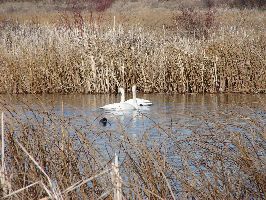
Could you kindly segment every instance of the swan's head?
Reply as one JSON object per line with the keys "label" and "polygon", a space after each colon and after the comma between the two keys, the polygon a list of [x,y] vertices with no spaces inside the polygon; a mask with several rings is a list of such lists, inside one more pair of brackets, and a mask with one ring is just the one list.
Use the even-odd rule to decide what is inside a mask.
{"label": "swan's head", "polygon": [[124,88],[120,87],[119,89],[118,87],[118,93],[119,93],[123,94],[124,92]]}
{"label": "swan's head", "polygon": [[120,88],[122,87],[118,88],[118,93],[121,93],[121,102],[120,100],[121,104],[123,102],[125,102],[125,93],[124,88]]}

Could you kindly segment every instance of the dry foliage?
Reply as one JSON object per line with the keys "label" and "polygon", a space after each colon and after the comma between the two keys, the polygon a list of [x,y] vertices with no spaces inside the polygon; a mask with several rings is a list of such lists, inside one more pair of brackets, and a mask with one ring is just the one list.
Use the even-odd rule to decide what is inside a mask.
{"label": "dry foliage", "polygon": [[[0,52],[0,93],[105,93],[116,92],[117,85],[129,88],[135,82],[142,92],[192,93],[241,92],[252,93],[265,92],[266,84],[266,68],[265,37],[263,23],[256,23],[252,18],[254,13],[257,20],[266,14],[255,11],[236,11],[235,15],[241,15],[243,20],[234,26],[225,22],[221,23],[219,27],[212,29],[212,20],[203,19],[204,25],[196,21],[196,25],[190,24],[190,19],[183,18],[186,22],[182,23],[191,34],[188,38],[183,30],[168,29],[168,27],[152,29],[134,25],[124,26],[118,23],[102,26],[98,20],[87,20],[79,13],[66,17],[64,22],[53,24],[40,24],[34,21],[30,23],[21,23],[4,20],[0,22],[1,33]],[[225,11],[215,17],[220,19],[225,17],[229,20],[233,11]],[[252,28],[247,24],[255,23]]]}
{"label": "dry foliage", "polygon": [[191,9],[183,9],[181,12],[183,13],[180,15],[178,14],[174,16],[174,20],[176,24],[177,28],[183,30],[186,35],[191,36],[192,36],[198,39],[203,38],[208,38],[214,31],[215,26],[215,15],[214,11],[210,10],[206,11],[207,12],[201,11],[196,11],[195,9],[189,8]]}
{"label": "dry foliage", "polygon": [[[128,127],[119,122],[119,119],[113,121],[114,128],[108,128],[100,127],[98,123],[99,118],[89,118],[79,114],[63,115],[58,107],[51,108],[45,107],[42,103],[29,106],[27,102],[21,101],[19,107],[15,107],[6,102],[0,102],[5,112],[6,158],[7,173],[11,178],[12,191],[37,183],[13,197],[11,199],[39,199],[47,197],[47,193],[39,183],[49,186],[49,179],[52,186],[65,193],[61,193],[63,199],[97,199],[112,188],[110,175],[101,176],[74,190],[69,189],[73,184],[98,174],[109,166],[115,152],[119,152],[120,162],[120,171],[123,182],[122,187],[123,195],[128,199],[191,199],[264,199],[266,192],[265,121],[265,111],[257,111],[247,107],[221,108],[222,112],[218,110],[208,113],[208,117],[202,114],[191,116],[189,125],[180,120],[170,122],[166,124],[159,124],[147,115],[140,116],[137,120],[145,118],[147,126],[135,137],[128,131]],[[107,195],[106,199],[112,199],[112,193]],[[39,164],[34,164],[33,159]]]}

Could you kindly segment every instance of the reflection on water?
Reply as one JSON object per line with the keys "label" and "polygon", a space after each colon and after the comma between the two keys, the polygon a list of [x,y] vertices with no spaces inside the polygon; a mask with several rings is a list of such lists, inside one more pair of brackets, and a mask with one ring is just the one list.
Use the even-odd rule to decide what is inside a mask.
{"label": "reflection on water", "polygon": [[[190,115],[205,114],[207,117],[212,115],[206,115],[210,113],[220,112],[228,108],[233,109],[236,113],[240,109],[246,109],[251,108],[256,111],[255,113],[265,118],[266,95],[262,94],[258,95],[240,94],[207,94],[203,95],[199,94],[174,95],[160,94],[139,94],[138,97],[151,100],[154,105],[147,107],[140,107],[140,111],[112,111],[114,112],[100,110],[99,107],[111,103],[120,102],[120,96],[116,95],[108,95],[104,94],[94,95],[83,95],[77,94],[75,95],[11,95],[0,95],[0,102],[15,105],[18,110],[20,109],[20,105],[25,103],[30,107],[40,107],[47,108],[48,110],[52,109],[57,113],[61,115],[63,110],[65,118],[68,116],[79,115],[91,117],[107,118],[110,123],[113,121],[118,120],[129,125],[135,124],[135,129],[146,123],[145,122],[144,118],[151,118],[146,121],[154,121],[161,124],[168,123],[168,126],[177,121],[182,120],[183,123],[189,123]],[[126,99],[132,98],[129,94]],[[139,121],[143,121],[140,124]]]}
{"label": "reflection on water", "polygon": [[[46,119],[39,116],[35,116],[39,109],[45,110],[52,113],[44,124],[53,142],[53,137],[58,137],[63,140],[61,137],[62,129],[68,133],[75,143],[74,147],[78,149],[83,145],[79,134],[83,134],[90,143],[97,151],[102,159],[110,160],[115,152],[119,151],[119,158],[124,159],[126,154],[122,153],[121,148],[126,148],[128,153],[136,151],[130,145],[139,144],[154,149],[164,147],[169,163],[176,167],[180,167],[180,155],[176,153],[178,147],[190,151],[191,142],[181,143],[186,140],[189,141],[195,137],[200,136],[204,139],[204,135],[210,135],[215,133],[227,139],[229,133],[243,133],[252,128],[251,135],[245,137],[253,137],[252,131],[256,131],[256,124],[253,128],[250,121],[254,121],[262,126],[266,126],[266,114],[265,110],[266,100],[266,95],[227,94],[211,95],[213,94],[201,95],[177,95],[155,94],[138,95],[141,98],[152,100],[153,105],[149,107],[143,107],[139,110],[129,111],[118,111],[112,112],[99,109],[103,105],[120,101],[119,96],[111,95],[39,95],[41,96],[27,95],[12,96],[4,95],[0,96],[0,110],[7,105],[12,105],[13,113],[17,114],[21,113],[28,121],[24,120],[28,126],[34,126],[37,119],[39,122]],[[191,153],[197,158],[207,156],[199,150]],[[51,117],[55,119],[53,122],[48,120]],[[32,124],[30,118],[35,118]],[[131,142],[124,142],[128,139]],[[61,127],[63,123],[66,127]],[[261,134],[261,129],[257,131]]]}
{"label": "reflection on water", "polygon": [[[125,174],[122,180],[128,181],[130,176],[134,173],[134,167],[139,165],[130,165],[136,161],[138,162],[158,156],[153,163],[161,162],[160,156],[165,157],[167,164],[179,174],[185,174],[188,165],[199,178],[202,171],[206,171],[208,178],[212,178],[211,171],[205,169],[206,162],[218,163],[216,169],[220,170],[220,157],[212,152],[221,152],[221,156],[234,154],[233,159],[243,157],[238,157],[237,146],[229,140],[231,133],[238,135],[244,133],[245,143],[248,148],[256,146],[256,156],[259,160],[265,158],[265,140],[260,135],[265,133],[266,119],[265,107],[266,103],[266,95],[223,94],[215,95],[182,95],[150,94],[148,95],[139,95],[140,98],[148,99],[152,101],[154,105],[147,107],[143,107],[139,110],[130,111],[106,112],[98,108],[109,103],[119,102],[119,96],[111,95],[44,95],[40,96],[28,95],[11,96],[5,95],[0,96],[0,111],[5,110],[6,129],[13,131],[13,136],[21,135],[21,139],[38,148],[39,140],[47,146],[47,153],[51,149],[61,152],[69,141],[71,152],[76,154],[79,170],[83,172],[92,162],[91,158],[95,159],[97,164],[109,162],[117,152],[121,166],[121,174]],[[228,171],[230,180],[235,175],[242,178],[242,172],[238,173],[235,169],[242,168],[235,162],[231,162],[231,158],[223,165],[229,169],[225,174],[222,170],[222,179]],[[177,192],[181,188],[179,181],[173,178],[173,185]],[[124,160],[134,160],[123,167]],[[53,154],[49,159],[53,159]]]}
{"label": "reflection on water", "polygon": [[[138,137],[140,137],[148,133],[152,135],[146,137],[154,138],[161,137],[158,131],[158,124],[162,128],[173,132],[178,133],[179,137],[185,136],[191,134],[191,127],[196,126],[206,125],[208,120],[216,119],[227,123],[228,119],[220,113],[226,112],[243,113],[243,111],[250,117],[258,118],[265,125],[266,114],[264,108],[266,104],[266,95],[230,94],[207,94],[203,95],[199,94],[174,95],[160,94],[139,94],[138,97],[151,100],[154,104],[149,107],[140,107],[140,110],[128,111],[104,111],[98,108],[104,105],[121,101],[119,95],[107,95],[103,94],[93,95],[83,95],[77,94],[75,95],[20,95],[16,96],[2,95],[0,97],[1,102],[14,105],[18,111],[21,104],[26,105],[30,108],[35,108],[42,107],[43,109],[52,110],[57,115],[72,118],[71,123],[82,126],[90,121],[100,128],[107,130],[117,130],[122,125],[127,132]],[[102,119],[106,119],[107,123],[103,126],[99,123]],[[205,116],[204,119],[200,119],[196,116]],[[132,98],[128,94],[127,99]],[[237,121],[237,117],[232,120]],[[238,123],[244,123],[240,120]]]}

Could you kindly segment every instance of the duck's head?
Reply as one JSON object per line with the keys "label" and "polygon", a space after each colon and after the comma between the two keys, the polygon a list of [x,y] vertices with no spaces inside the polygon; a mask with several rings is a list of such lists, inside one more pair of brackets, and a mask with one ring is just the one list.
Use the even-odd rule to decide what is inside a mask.
{"label": "duck's head", "polygon": [[103,117],[105,118],[102,118],[99,122],[102,126],[106,126],[108,122],[107,118]]}

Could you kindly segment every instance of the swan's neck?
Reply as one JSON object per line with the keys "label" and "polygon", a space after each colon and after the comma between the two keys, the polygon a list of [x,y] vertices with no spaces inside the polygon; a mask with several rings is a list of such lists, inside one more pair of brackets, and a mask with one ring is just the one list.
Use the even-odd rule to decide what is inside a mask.
{"label": "swan's neck", "polygon": [[136,87],[134,85],[132,88],[133,97],[133,101],[136,105],[137,104],[136,95]]}
{"label": "swan's neck", "polygon": [[121,91],[121,99],[120,103],[126,102],[125,101],[125,93],[123,89]]}

